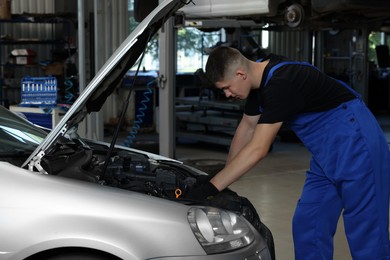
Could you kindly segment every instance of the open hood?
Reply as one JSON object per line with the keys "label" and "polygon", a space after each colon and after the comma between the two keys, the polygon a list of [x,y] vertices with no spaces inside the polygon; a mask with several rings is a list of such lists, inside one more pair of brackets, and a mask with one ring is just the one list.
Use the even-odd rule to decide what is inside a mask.
{"label": "open hood", "polygon": [[47,137],[37,148],[26,161],[23,166],[29,165],[30,170],[35,167],[39,172],[41,170],[40,163],[40,159],[49,152],[59,138],[65,135],[72,135],[71,131],[76,126],[85,118],[88,113],[100,111],[108,96],[110,96],[121,82],[126,72],[134,65],[145,49],[150,39],[174,13],[186,3],[182,0],[165,0],[154,9],[133,31],[123,42],[97,73],[85,89],[64,116],[55,128],[51,131]]}

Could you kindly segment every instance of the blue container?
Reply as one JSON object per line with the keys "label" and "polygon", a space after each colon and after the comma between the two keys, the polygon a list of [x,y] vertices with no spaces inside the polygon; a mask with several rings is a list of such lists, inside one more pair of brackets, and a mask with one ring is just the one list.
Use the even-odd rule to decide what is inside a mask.
{"label": "blue container", "polygon": [[40,114],[27,112],[23,112],[27,119],[37,125],[50,129],[52,129],[52,115],[50,114]]}
{"label": "blue container", "polygon": [[20,106],[55,106],[57,103],[58,90],[57,85],[57,80],[54,76],[42,77],[27,77],[22,78],[21,87],[21,101]]}

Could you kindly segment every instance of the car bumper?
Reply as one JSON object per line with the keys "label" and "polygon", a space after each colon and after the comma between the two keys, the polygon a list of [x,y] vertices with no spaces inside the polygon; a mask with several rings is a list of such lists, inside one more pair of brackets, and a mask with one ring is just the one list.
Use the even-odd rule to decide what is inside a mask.
{"label": "car bumper", "polygon": [[256,238],[254,242],[250,245],[244,248],[230,252],[222,254],[205,255],[187,256],[177,256],[167,257],[153,258],[153,260],[179,260],[177,259],[186,260],[244,260],[270,260],[272,259],[268,248],[263,238],[256,232]]}

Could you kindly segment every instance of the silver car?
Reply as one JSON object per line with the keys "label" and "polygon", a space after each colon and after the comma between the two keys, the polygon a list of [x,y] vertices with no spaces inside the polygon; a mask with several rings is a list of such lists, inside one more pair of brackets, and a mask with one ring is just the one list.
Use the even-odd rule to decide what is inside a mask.
{"label": "silver car", "polygon": [[265,260],[274,259],[274,252],[272,234],[261,221],[250,201],[228,189],[207,201],[192,201],[185,198],[185,192],[209,178],[207,174],[172,159],[130,148],[82,139],[77,134],[77,126],[88,113],[100,111],[106,97],[113,92],[120,79],[139,57],[151,35],[155,33],[165,21],[183,5],[182,0],[165,0],[134,30],[102,68],[54,129],[48,133],[15,113],[0,106],[0,259],[22,260],[99,259],[224,259],[260,259]]}

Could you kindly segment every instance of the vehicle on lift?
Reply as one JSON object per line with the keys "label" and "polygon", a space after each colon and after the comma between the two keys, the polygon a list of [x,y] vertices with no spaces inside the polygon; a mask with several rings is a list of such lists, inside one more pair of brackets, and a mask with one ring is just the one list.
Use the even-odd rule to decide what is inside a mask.
{"label": "vehicle on lift", "polygon": [[[357,0],[332,0],[328,1],[318,0],[277,0],[273,1],[267,0],[246,0],[242,1],[226,0],[192,0],[193,4],[187,5],[180,10],[185,20],[205,20],[200,23],[188,22],[186,26],[212,26],[212,23],[207,23],[207,20],[214,19],[213,24],[219,24],[223,27],[223,21],[214,21],[217,19],[227,20],[232,19],[237,20],[241,25],[243,20],[250,20],[254,21],[260,26],[268,23],[270,29],[274,29],[305,27],[313,29],[324,28],[359,28],[361,25],[379,27],[384,21],[389,20],[390,2],[386,0],[375,0],[371,1]],[[226,23],[226,27],[232,25],[231,21]],[[249,26],[255,26],[255,24],[246,24]]]}
{"label": "vehicle on lift", "polygon": [[0,260],[39,259],[53,260],[66,259],[127,259],[235,259],[274,259],[274,252],[272,234],[262,222],[249,200],[228,189],[205,201],[194,201],[185,198],[186,191],[209,179],[208,175],[179,161],[154,154],[122,146],[115,145],[115,137],[111,144],[82,139],[77,133],[78,126],[88,114],[99,111],[107,98],[118,86],[125,73],[135,64],[151,38],[160,28],[183,4],[183,0],[166,0],[141,22],[100,70],[53,130],[44,131],[21,116],[0,106],[0,166],[2,170],[0,176]]}

